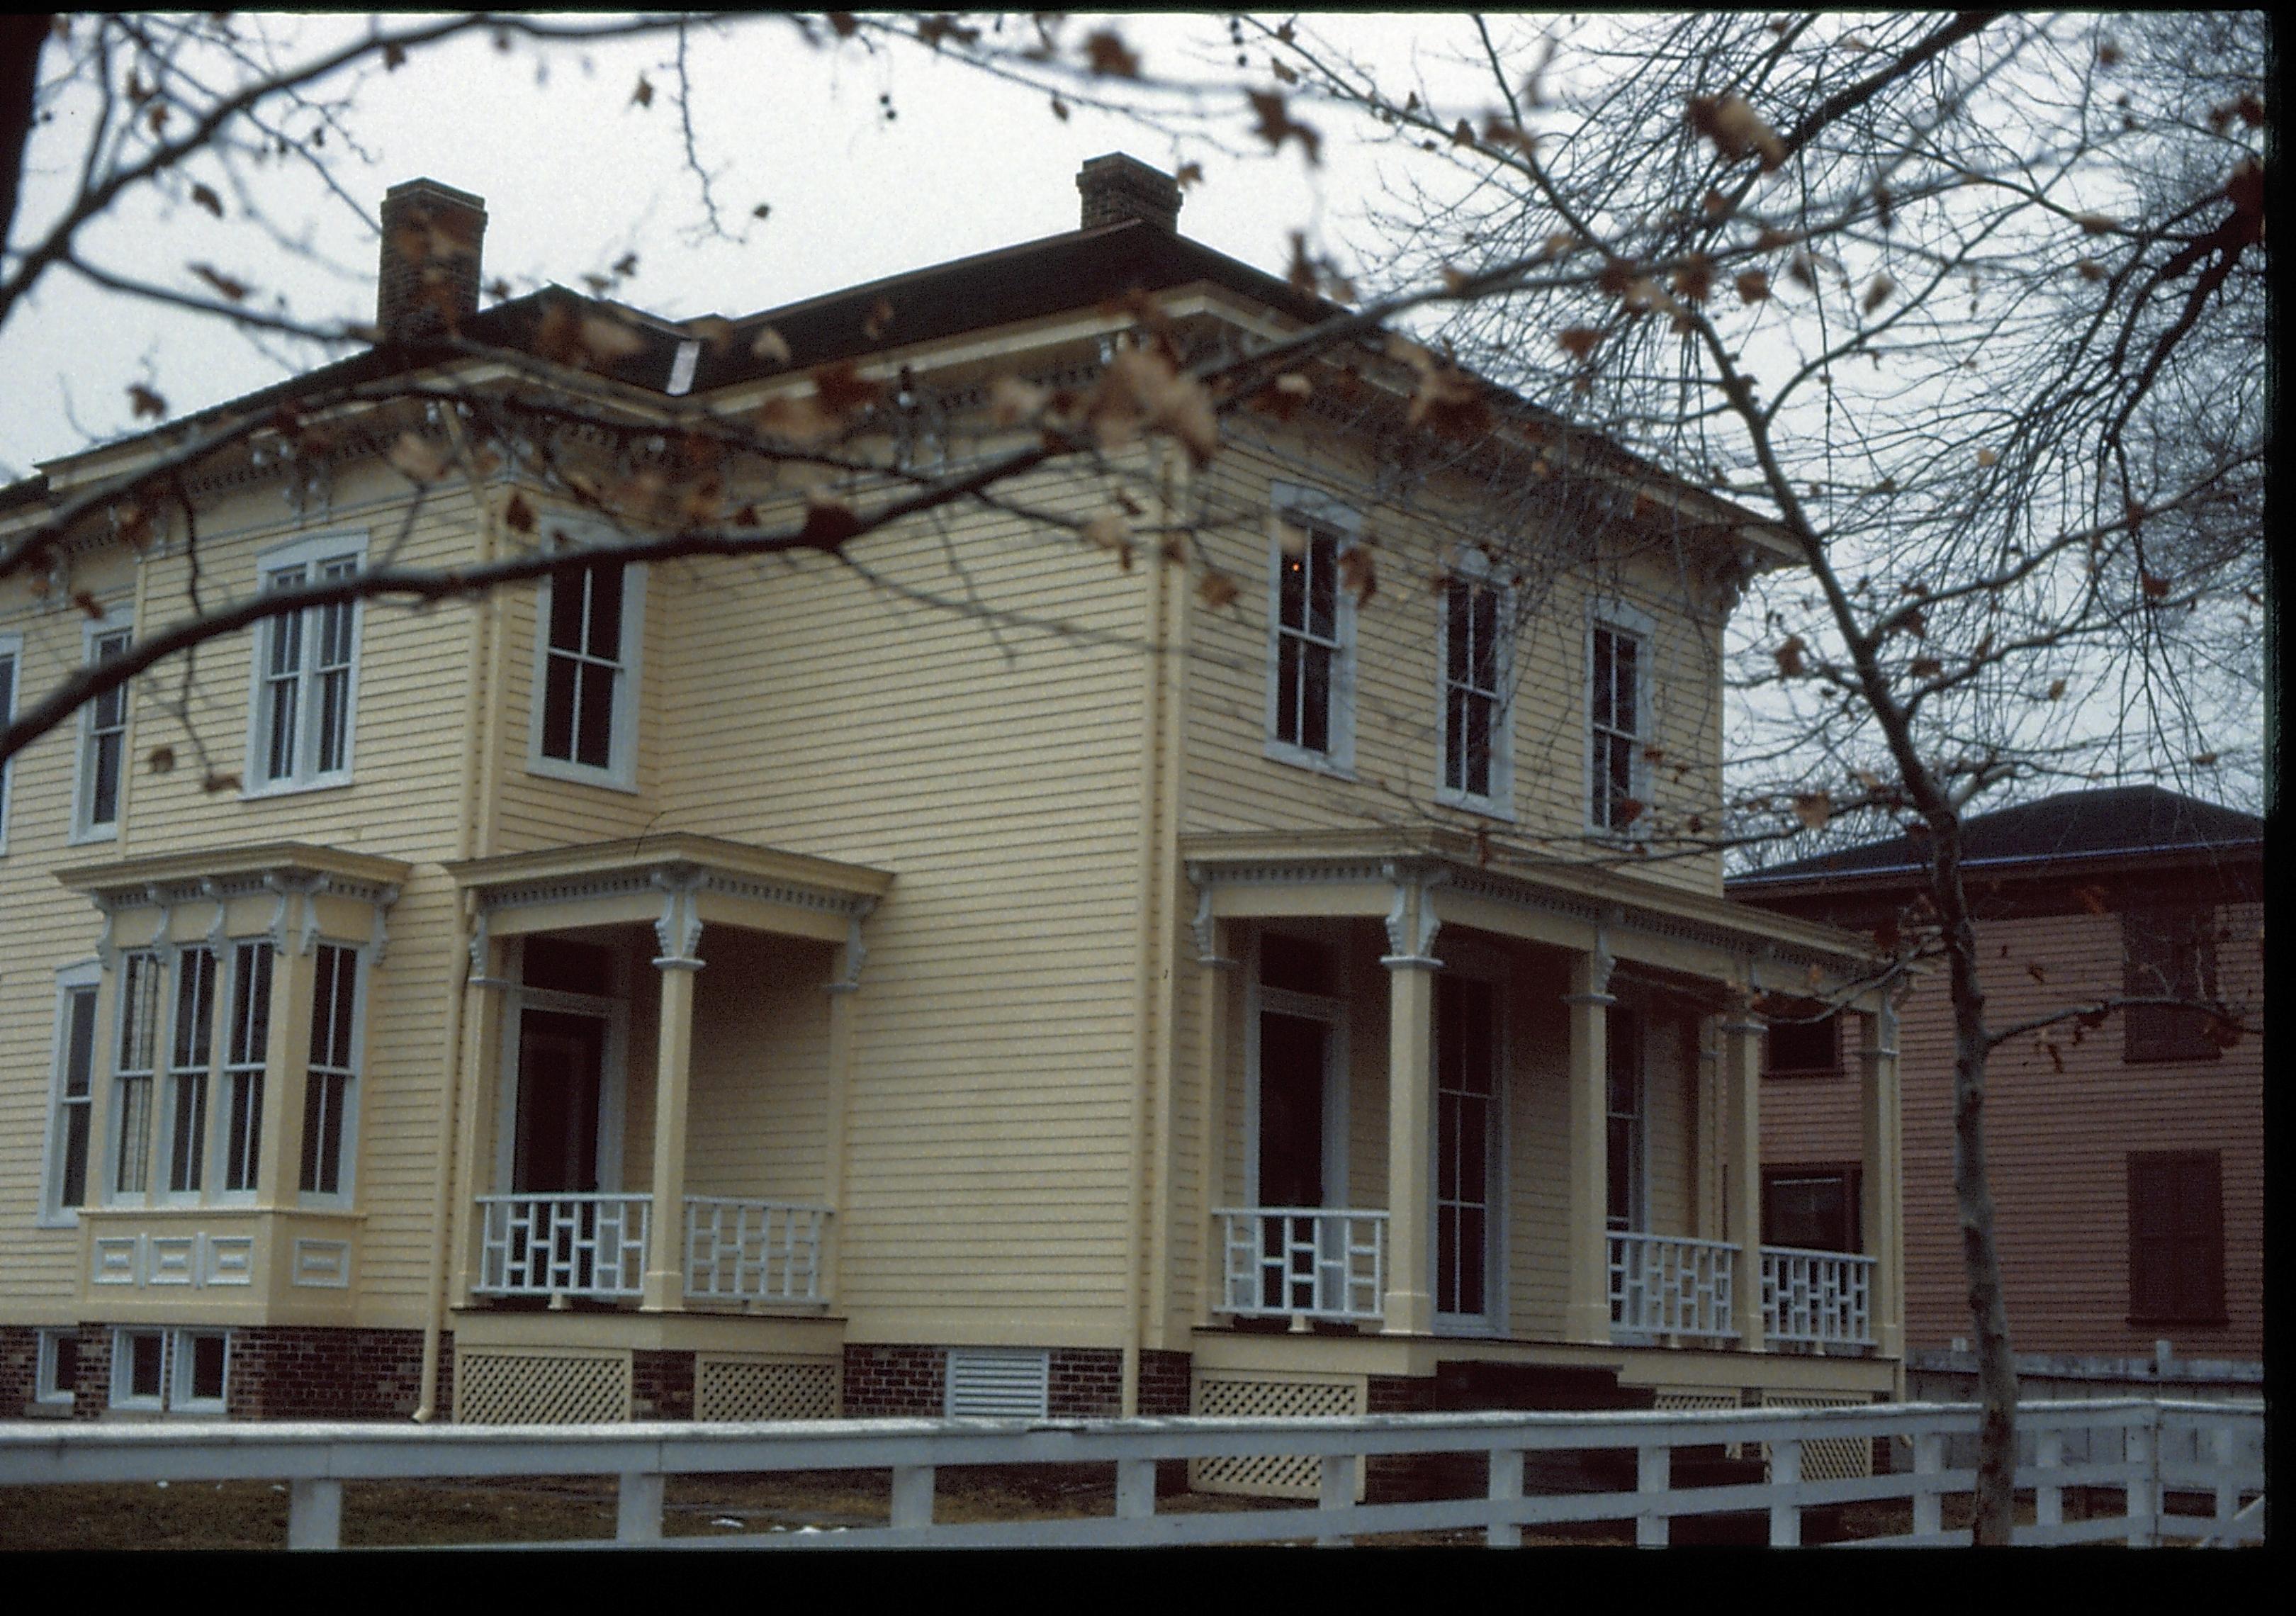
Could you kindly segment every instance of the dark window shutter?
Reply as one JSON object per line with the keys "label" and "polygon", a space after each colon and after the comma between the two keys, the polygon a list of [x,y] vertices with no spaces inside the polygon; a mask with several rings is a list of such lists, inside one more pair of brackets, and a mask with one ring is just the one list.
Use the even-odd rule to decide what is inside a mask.
{"label": "dark window shutter", "polygon": [[2214,1152],[2132,1153],[2128,1159],[2128,1187],[2130,1317],[2137,1323],[2218,1323],[2226,1317],[2220,1153]]}

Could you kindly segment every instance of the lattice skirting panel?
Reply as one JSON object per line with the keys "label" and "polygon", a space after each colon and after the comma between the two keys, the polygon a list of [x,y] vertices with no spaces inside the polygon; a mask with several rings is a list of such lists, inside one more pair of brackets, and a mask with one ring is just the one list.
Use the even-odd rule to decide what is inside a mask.
{"label": "lattice skirting panel", "polygon": [[695,1418],[700,1421],[746,1421],[832,1419],[841,1412],[841,1361],[834,1358],[808,1358],[761,1356],[700,1356],[696,1361]]}
{"label": "lattice skirting panel", "polygon": [[[1734,1390],[1701,1390],[1672,1389],[1654,1392],[1653,1409],[1661,1412],[1675,1412],[1726,1409],[1735,1411],[1742,1407],[1741,1393]],[[1742,1445],[1734,1443],[1724,1446],[1724,1456],[1734,1461],[1741,1457]]]}
{"label": "lattice skirting panel", "polygon": [[629,1351],[523,1350],[480,1349],[456,1351],[455,1372],[455,1418],[458,1423],[534,1423],[563,1424],[622,1423],[631,1418],[633,1366]]}
{"label": "lattice skirting panel", "polygon": [[[1193,1381],[1191,1412],[1198,1415],[1244,1417],[1335,1417],[1364,1415],[1367,1406],[1367,1382],[1363,1376],[1257,1376],[1231,1373],[1197,1374]],[[1188,1483],[1193,1489],[1210,1493],[1313,1500],[1320,1496],[1322,1460],[1306,1456],[1257,1456],[1191,1460]],[[1357,1493],[1361,1497],[1362,1476],[1358,1469]]]}
{"label": "lattice skirting panel", "polygon": [[[1802,1445],[1800,1474],[1804,1481],[1826,1481],[1868,1477],[1873,1474],[1873,1442],[1868,1437],[1808,1440]],[[1767,1390],[1762,1397],[1765,1407],[1862,1407],[1873,1400],[1867,1395],[1853,1392],[1796,1391]]]}

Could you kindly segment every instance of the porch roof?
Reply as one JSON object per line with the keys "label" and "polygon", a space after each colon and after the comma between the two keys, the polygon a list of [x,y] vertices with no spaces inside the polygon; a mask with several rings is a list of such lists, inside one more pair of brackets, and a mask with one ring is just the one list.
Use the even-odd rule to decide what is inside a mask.
{"label": "porch roof", "polygon": [[496,936],[562,930],[586,925],[656,922],[664,915],[665,894],[692,892],[700,922],[840,942],[894,883],[891,872],[688,833],[675,833],[451,862],[443,865],[460,888],[475,895],[480,912]]}
{"label": "porch roof", "polygon": [[1397,913],[1397,894],[1406,886],[1425,886],[1439,922],[1591,952],[1765,992],[1841,991],[1882,964],[1867,939],[1836,928],[1584,863],[1510,861],[1486,864],[1473,835],[1431,827],[1417,830],[1197,833],[1180,838],[1181,857],[1199,893],[1199,923],[1209,919],[1309,915],[1386,916]]}
{"label": "porch roof", "polygon": [[323,882],[322,890],[369,898],[396,894],[413,867],[399,860],[298,841],[275,841],[175,852],[70,866],[55,872],[56,879],[69,890],[86,895],[105,908],[163,905],[171,899],[212,895],[207,889],[219,883],[227,890],[262,886],[266,876],[294,887]]}

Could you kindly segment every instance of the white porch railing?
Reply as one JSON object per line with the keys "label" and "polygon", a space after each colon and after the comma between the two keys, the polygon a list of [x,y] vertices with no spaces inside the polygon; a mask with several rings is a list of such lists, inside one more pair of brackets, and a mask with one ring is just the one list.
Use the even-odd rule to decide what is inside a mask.
{"label": "white porch railing", "polygon": [[829,1210],[820,1206],[729,1197],[687,1195],[685,1209],[685,1294],[717,1300],[751,1300],[804,1303],[820,1300],[820,1242]]}
{"label": "white porch railing", "polygon": [[479,1196],[482,1224],[480,1277],[473,1289],[481,1295],[578,1296],[606,1299],[643,1295],[650,1195],[567,1193]]}
{"label": "white porch railing", "polygon": [[1736,1338],[1733,1319],[1733,1284],[1737,1248],[1726,1242],[1612,1231],[1608,1237],[1609,1292],[1613,1334],[1673,1336],[1719,1341]]}
{"label": "white porch railing", "polygon": [[1225,1281],[1220,1311],[1241,1317],[1288,1317],[1295,1319],[1380,1320],[1385,1285],[1384,1254],[1388,1214],[1385,1210],[1275,1207],[1221,1210],[1213,1215],[1221,1221]]}
{"label": "white porch railing", "polygon": [[1767,1341],[1830,1347],[1872,1347],[1870,1303],[1873,1257],[1793,1248],[1761,1247],[1764,1329]]}
{"label": "white porch railing", "polygon": [[[1872,1513],[1852,1544],[1947,1546],[1969,1542],[1968,1529],[1947,1530],[1945,1502],[1971,1495],[1975,1470],[1945,1464],[1947,1442],[1975,1432],[1976,1407],[1910,1404],[1819,1409],[1385,1415],[1332,1419],[899,1420],[535,1426],[43,1422],[0,1422],[0,1486],[276,1478],[289,1487],[288,1547],[337,1547],[346,1480],[619,1475],[616,1538],[624,1546],[785,1549],[1138,1546],[1302,1540],[1343,1543],[1354,1535],[1480,1529],[1492,1546],[1520,1545],[1524,1528],[1598,1522],[1628,1523],[1636,1544],[1664,1546],[1676,1518],[1754,1511],[1773,1546],[1800,1544],[1806,1508],[1863,1505]],[[2017,1544],[2266,1542],[2263,1406],[2113,1400],[2021,1405],[2015,1486],[2032,1499],[2033,1522],[2014,1527]],[[665,1476],[869,1468],[891,1471],[890,1523],[848,1530],[743,1532],[664,1539]],[[1112,1463],[1116,1472],[1114,1514],[1044,1521],[936,1521],[935,1470],[942,1466]],[[1299,1455],[1321,1459],[1319,1507],[1158,1513],[1157,1464],[1192,1458]],[[1357,1504],[1357,1468],[1372,1456],[1432,1453],[1483,1456],[1488,1476],[1487,1497]],[[1910,1450],[1911,1470],[1827,1480],[1805,1474],[1804,1454],[1816,1445],[1882,1439]],[[1767,1445],[1767,1479],[1698,1486],[1674,1473],[1677,1448]],[[1594,1450],[1620,1456],[1606,1490],[1537,1493],[1525,1456]],[[2077,1488],[2090,1510],[2068,1511]]]}

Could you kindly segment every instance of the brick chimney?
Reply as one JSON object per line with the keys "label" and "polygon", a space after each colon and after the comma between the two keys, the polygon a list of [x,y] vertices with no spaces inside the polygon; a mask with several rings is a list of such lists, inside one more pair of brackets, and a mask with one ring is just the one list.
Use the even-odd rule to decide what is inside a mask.
{"label": "brick chimney", "polygon": [[1081,196],[1081,228],[1088,229],[1133,219],[1144,220],[1168,233],[1175,233],[1183,196],[1175,178],[1123,153],[1110,153],[1086,160],[1075,181]]}
{"label": "brick chimney", "polygon": [[391,186],[381,207],[381,235],[376,323],[384,340],[410,340],[455,332],[479,307],[482,242],[487,220],[483,199],[424,177]]}

